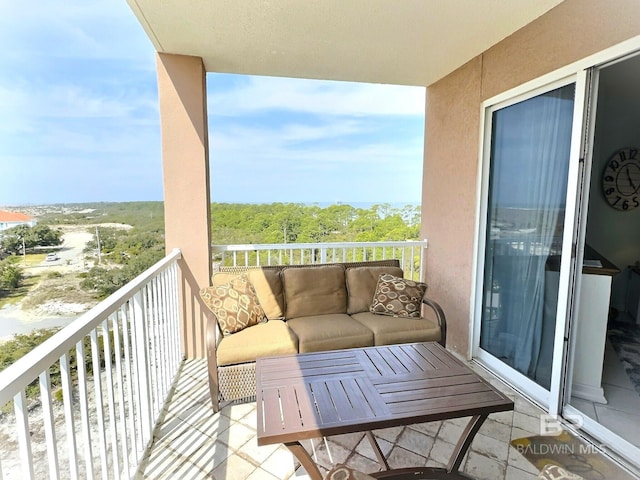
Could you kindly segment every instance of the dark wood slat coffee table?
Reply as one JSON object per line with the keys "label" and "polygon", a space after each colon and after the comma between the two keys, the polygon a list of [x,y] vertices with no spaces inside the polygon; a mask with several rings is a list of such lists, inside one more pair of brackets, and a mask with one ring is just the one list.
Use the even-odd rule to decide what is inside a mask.
{"label": "dark wood slat coffee table", "polygon": [[[371,475],[377,478],[393,479],[450,478],[471,478],[458,471],[461,463],[475,435],[488,415],[495,412],[514,410],[513,402],[435,342],[428,342],[332,351],[262,358],[257,360],[256,376],[257,390],[258,445],[284,443],[305,468],[312,480],[321,480],[322,476],[312,458],[300,443],[301,440],[355,432],[366,432],[383,470]],[[371,431],[377,429],[464,417],[471,416],[446,468],[417,467],[391,470]]]}

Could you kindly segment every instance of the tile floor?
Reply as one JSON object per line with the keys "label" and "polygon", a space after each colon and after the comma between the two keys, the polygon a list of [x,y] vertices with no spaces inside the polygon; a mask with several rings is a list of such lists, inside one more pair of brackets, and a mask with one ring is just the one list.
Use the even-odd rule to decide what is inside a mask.
{"label": "tile floor", "polygon": [[608,404],[596,403],[573,397],[570,404],[589,417],[597,421],[629,442],[640,447],[640,436],[638,432],[640,428],[640,396],[633,386],[611,343],[607,341],[605,351],[602,384]]}
{"label": "tile floor", "polygon": [[[226,480],[301,480],[309,477],[285,447],[278,445],[258,447],[256,440],[256,413],[255,402],[228,406],[216,414],[212,413],[207,382],[206,361],[192,360],[184,363],[177,379],[174,392],[164,409],[163,418],[155,432],[155,440],[142,463],[136,479],[167,479],[182,478],[192,480],[205,479]],[[476,436],[464,463],[463,471],[479,479],[527,480],[536,478],[537,469],[509,444],[511,439],[539,434],[539,415],[543,412],[476,365],[472,367],[515,401],[515,411],[491,415]],[[448,459],[465,423],[465,418],[452,421],[436,422],[374,431],[391,467],[418,465],[442,466]],[[379,471],[375,456],[364,434],[350,434],[314,440],[316,460],[324,474],[334,463],[341,462],[365,472]],[[305,446],[312,450],[312,442],[308,441]]]}

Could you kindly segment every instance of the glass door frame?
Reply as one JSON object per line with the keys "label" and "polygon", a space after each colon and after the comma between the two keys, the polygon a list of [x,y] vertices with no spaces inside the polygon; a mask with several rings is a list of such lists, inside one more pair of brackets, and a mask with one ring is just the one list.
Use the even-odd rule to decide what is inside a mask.
{"label": "glass door frame", "polygon": [[[576,219],[576,230],[577,258],[576,267],[578,272],[582,271],[583,258],[586,239],[587,218],[593,159],[593,147],[595,135],[597,106],[599,89],[599,74],[602,69],[632,57],[640,55],[640,44],[636,51],[618,56],[594,66],[590,69],[590,82],[586,100],[586,108],[588,112],[584,128],[584,178],[581,186],[583,190],[580,200],[580,211]],[[570,404],[574,357],[576,346],[577,329],[571,327],[569,334],[571,338],[569,345],[565,379],[558,409],[550,412],[558,413],[595,437],[604,445],[614,446],[617,452],[632,461],[640,457],[640,448],[634,445],[586,415]],[[573,298],[574,302],[568,322],[569,326],[575,324],[579,314],[579,293],[574,293]],[[580,286],[582,275],[575,275],[575,291],[580,293]]]}
{"label": "glass door frame", "polygon": [[[640,52],[640,35],[584,58],[483,102],[481,106],[479,141],[479,159],[474,257],[472,277],[474,281],[470,299],[471,308],[470,317],[471,325],[468,357],[478,360],[521,392],[540,405],[551,415],[562,415],[566,418],[585,417],[581,429],[636,464],[640,449],[636,447],[595,421],[583,415],[568,403],[570,398],[574,343],[575,329],[570,328],[576,315],[581,275],[576,275],[576,271],[581,271],[584,238],[580,230],[586,228],[586,206],[577,204],[585,201],[582,193],[589,184],[595,115],[590,114],[583,125],[574,119],[572,134],[572,152],[581,150],[578,146],[581,141],[584,154],[584,170],[582,177],[570,170],[567,195],[580,210],[567,208],[564,234],[568,236],[573,227],[573,237],[566,240],[563,236],[563,246],[577,250],[569,269],[564,261],[561,267],[561,274],[567,288],[564,294],[565,316],[556,323],[556,333],[551,390],[547,391],[489,354],[478,357],[484,273],[484,255],[486,243],[488,186],[491,114],[499,105],[506,106],[526,99],[567,83],[576,82],[576,103],[581,109],[580,119],[584,119],[590,107],[595,109],[595,95],[598,89],[592,88],[590,93],[588,73]],[[572,216],[573,225],[569,223],[569,212]],[[592,81],[597,82],[598,76],[596,72]],[[577,163],[570,160],[570,169]]]}
{"label": "glass door frame", "polygon": [[[569,309],[570,292],[573,287],[573,278],[572,271],[575,267],[575,237],[576,213],[578,202],[578,186],[582,169],[582,145],[587,72],[582,70],[552,81],[543,81],[537,84],[528,84],[488,100],[482,103],[480,159],[480,199],[478,203],[476,239],[475,286],[472,302],[473,307],[472,357],[477,359],[518,389],[522,391],[551,412],[559,412],[562,389],[564,385],[562,372],[566,364],[567,325],[567,316]],[[488,216],[489,182],[491,163],[492,118],[493,112],[570,84],[575,84],[575,94],[569,159],[568,180],[561,257],[551,380],[550,391],[544,388],[484,350],[480,349],[480,337],[485,254]]]}

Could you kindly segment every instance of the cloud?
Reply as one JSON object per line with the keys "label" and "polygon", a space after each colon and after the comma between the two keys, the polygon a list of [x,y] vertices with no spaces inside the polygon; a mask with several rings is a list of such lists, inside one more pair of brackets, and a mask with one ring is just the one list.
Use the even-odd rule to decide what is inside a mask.
{"label": "cloud", "polygon": [[228,88],[228,79],[209,75],[208,106],[212,115],[239,116],[263,111],[280,110],[325,115],[342,115],[355,116],[382,115],[423,116],[425,107],[425,88],[413,87],[328,81],[252,76],[237,80],[232,88]]}

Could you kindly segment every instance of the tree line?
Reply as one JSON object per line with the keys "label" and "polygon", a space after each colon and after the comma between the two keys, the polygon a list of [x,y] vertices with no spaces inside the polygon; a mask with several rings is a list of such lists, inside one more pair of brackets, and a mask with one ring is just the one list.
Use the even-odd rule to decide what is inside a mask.
{"label": "tree line", "polygon": [[211,231],[213,244],[276,243],[303,243],[358,242],[412,240],[418,239],[420,231],[420,207],[409,205],[399,209],[387,204],[374,205],[369,208],[358,208],[345,204],[332,205],[324,208],[320,206],[294,203],[250,204],[237,204],[213,203],[211,207]]}
{"label": "tree line", "polygon": [[[212,203],[211,208],[211,235],[213,244],[241,244],[359,242],[414,240],[419,238],[420,226],[420,207],[413,205],[395,208],[388,204],[379,204],[366,208],[359,208],[346,204],[323,206],[294,203],[250,204]],[[82,204],[70,212],[55,212],[42,215],[35,227],[21,226],[5,231],[0,240],[0,252],[15,258],[22,253],[23,242],[27,251],[37,246],[53,246],[62,244],[62,232],[52,226],[64,224],[71,225],[114,223],[125,224],[131,228],[90,227],[93,238],[86,247],[87,254],[94,255],[100,242],[100,261],[92,255],[94,266],[82,274],[81,288],[95,292],[99,298],[105,298],[162,258],[165,251],[163,202],[119,202],[115,203]],[[22,276],[20,267],[10,258],[0,262],[0,290],[19,286]]]}

